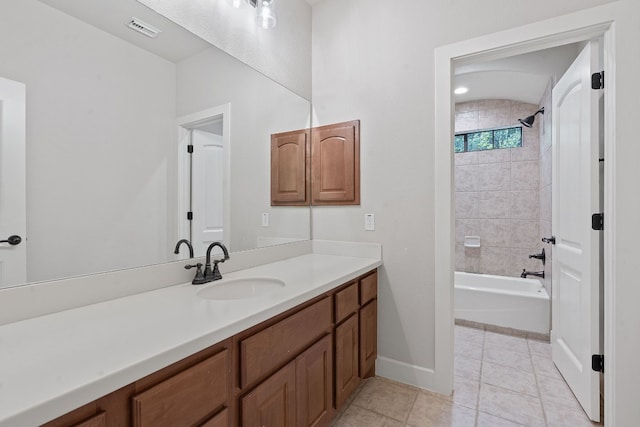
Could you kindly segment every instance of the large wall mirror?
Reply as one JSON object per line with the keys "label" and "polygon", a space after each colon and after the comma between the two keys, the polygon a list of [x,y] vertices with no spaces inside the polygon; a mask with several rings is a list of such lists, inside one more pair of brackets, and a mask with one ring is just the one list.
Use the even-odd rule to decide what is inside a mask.
{"label": "large wall mirror", "polygon": [[[172,252],[178,239],[201,239],[195,255],[201,254],[206,238],[222,239],[232,252],[311,238],[309,207],[270,207],[270,134],[309,127],[311,103],[133,0],[5,0],[0,7],[0,78],[23,83],[26,87],[26,232],[22,247],[26,249],[26,269],[23,281],[0,283],[0,287],[11,286],[173,261],[189,256],[185,249],[177,256]],[[162,31],[155,40],[126,27],[133,17]],[[189,209],[199,221],[196,226],[186,218]],[[187,145],[194,145],[194,158],[187,154]],[[0,254],[9,252],[8,245],[1,244]],[[2,234],[15,234],[2,228]]]}

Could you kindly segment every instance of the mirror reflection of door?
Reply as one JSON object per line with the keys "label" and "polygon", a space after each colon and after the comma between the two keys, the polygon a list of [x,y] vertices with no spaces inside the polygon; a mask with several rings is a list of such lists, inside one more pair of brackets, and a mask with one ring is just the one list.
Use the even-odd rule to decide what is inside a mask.
{"label": "mirror reflection of door", "polygon": [[204,255],[209,244],[216,241],[224,242],[224,200],[223,189],[225,148],[222,136],[222,123],[220,119],[203,128],[191,130],[191,141],[193,148],[191,167],[191,202],[193,217],[191,224],[191,238],[195,256]]}
{"label": "mirror reflection of door", "polygon": [[[0,241],[11,240],[13,244],[6,242],[0,243],[0,288],[18,285],[26,282],[26,214],[25,157],[25,84],[6,79],[0,77]],[[20,242],[15,245],[16,240],[8,238],[11,236],[21,236]]]}
{"label": "mirror reflection of door", "polygon": [[[186,116],[178,119],[179,145],[178,186],[180,203],[177,239],[187,239],[192,243],[195,258],[204,256],[209,245],[213,242],[223,242],[230,251],[230,229],[229,176],[230,172],[229,137],[229,127],[230,105],[226,104]],[[213,254],[222,253],[218,248],[214,248]],[[178,257],[183,260],[186,256],[186,251]]]}

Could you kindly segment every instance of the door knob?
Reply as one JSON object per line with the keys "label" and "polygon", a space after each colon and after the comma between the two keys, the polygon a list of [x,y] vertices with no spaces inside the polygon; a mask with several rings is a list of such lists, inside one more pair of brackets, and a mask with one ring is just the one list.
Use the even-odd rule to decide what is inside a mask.
{"label": "door knob", "polygon": [[22,239],[20,236],[16,235],[11,235],[13,236],[9,236],[6,240],[0,240],[0,243],[8,243],[11,245],[17,245],[21,243]]}

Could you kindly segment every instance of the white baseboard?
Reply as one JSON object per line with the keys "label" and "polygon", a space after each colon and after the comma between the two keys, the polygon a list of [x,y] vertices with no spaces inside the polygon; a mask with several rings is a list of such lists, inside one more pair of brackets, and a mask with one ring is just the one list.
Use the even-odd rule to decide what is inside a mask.
{"label": "white baseboard", "polygon": [[425,390],[433,391],[437,389],[436,384],[436,375],[433,369],[421,367],[381,356],[378,356],[376,362],[376,375],[395,381],[415,386]]}

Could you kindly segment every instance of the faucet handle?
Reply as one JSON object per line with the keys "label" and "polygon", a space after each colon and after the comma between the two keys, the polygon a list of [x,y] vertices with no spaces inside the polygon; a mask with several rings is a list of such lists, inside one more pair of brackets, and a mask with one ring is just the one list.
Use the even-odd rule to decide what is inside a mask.
{"label": "faucet handle", "polygon": [[202,267],[203,265],[202,263],[198,263],[194,265],[189,264],[184,267],[186,269],[190,269],[195,267],[197,269],[196,272],[195,276],[192,282],[193,285],[197,285],[207,283],[207,281],[202,271]]}

